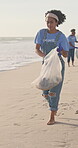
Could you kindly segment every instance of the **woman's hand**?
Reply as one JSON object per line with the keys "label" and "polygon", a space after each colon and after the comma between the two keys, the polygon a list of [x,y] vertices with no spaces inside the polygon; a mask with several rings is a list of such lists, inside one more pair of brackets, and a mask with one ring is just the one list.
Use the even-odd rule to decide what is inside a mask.
{"label": "woman's hand", "polygon": [[61,53],[64,58],[65,56],[65,59],[68,55],[68,51],[66,51],[62,49]]}
{"label": "woman's hand", "polygon": [[68,51],[65,51],[65,50],[61,48],[57,48],[57,53],[58,51],[60,55],[61,53],[63,57],[67,57],[68,55]]}

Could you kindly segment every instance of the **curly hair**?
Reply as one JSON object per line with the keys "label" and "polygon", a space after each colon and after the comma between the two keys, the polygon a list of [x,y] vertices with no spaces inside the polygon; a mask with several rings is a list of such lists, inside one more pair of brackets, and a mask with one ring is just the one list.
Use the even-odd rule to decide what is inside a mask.
{"label": "curly hair", "polygon": [[75,29],[71,29],[71,32],[75,32]]}
{"label": "curly hair", "polygon": [[64,14],[59,10],[49,10],[51,11],[47,11],[45,14],[45,18],[48,13],[52,13],[56,15],[58,17],[59,21],[58,20],[58,25],[62,24],[65,20],[66,18],[65,14]]}

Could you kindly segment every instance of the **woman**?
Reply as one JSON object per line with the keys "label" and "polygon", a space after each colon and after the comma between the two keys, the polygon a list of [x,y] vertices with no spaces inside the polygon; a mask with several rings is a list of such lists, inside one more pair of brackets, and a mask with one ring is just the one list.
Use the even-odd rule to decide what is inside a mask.
{"label": "woman", "polygon": [[78,42],[75,35],[76,34],[75,29],[71,29],[71,35],[68,36],[69,47],[68,58],[67,63],[68,61],[68,65],[70,68],[70,58],[72,62],[73,67],[74,65],[74,58],[75,48],[77,48],[78,50],[78,47],[75,47],[75,42],[78,43]]}
{"label": "woman", "polygon": [[68,51],[68,44],[67,40],[65,36],[61,31],[57,30],[58,25],[62,24],[65,21],[66,17],[61,11],[57,10],[52,10],[45,13],[45,20],[47,24],[47,28],[39,30],[35,38],[35,45],[36,43],[35,50],[36,52],[39,56],[44,57],[53,49],[56,47],[58,47],[57,52],[59,52],[59,54],[58,55],[62,65],[62,82],[58,85],[55,87],[49,90],[43,91],[43,92],[42,96],[46,99],[48,100],[51,112],[50,118],[47,124],[48,125],[54,124],[55,122],[55,115],[58,109],[58,104],[60,96],[60,94],[63,82],[64,76],[64,61],[62,57],[63,55],[63,57],[67,57]]}

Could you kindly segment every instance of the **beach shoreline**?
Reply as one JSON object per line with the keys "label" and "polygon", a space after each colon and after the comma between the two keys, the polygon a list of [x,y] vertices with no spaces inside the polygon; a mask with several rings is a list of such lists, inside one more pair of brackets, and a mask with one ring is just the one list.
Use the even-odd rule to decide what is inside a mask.
{"label": "beach shoreline", "polygon": [[41,95],[41,90],[39,90],[31,85],[32,81],[36,79],[39,75],[41,67],[41,62],[36,62],[28,64],[25,66],[19,67],[16,69],[5,71],[0,72],[0,100],[1,98],[0,105],[0,148],[41,148],[45,147],[50,148],[63,148],[61,147],[70,148],[78,148],[78,139],[77,141],[78,133],[78,115],[76,112],[78,109],[78,61],[76,58],[75,67],[68,67],[66,62],[66,64],[65,77],[60,100],[59,105],[59,109],[57,113],[56,120],[56,124],[48,126],[47,122],[49,118],[50,112],[48,104]]}

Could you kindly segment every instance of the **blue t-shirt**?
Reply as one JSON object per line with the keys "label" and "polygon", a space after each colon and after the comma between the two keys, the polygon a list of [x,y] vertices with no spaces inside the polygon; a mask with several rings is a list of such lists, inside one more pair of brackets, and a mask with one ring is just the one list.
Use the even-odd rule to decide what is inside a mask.
{"label": "blue t-shirt", "polygon": [[[75,46],[75,43],[77,40],[75,36],[70,35],[69,37],[68,35],[68,42],[71,42],[72,45]],[[73,49],[75,47],[72,47],[69,43],[69,49]]]}
{"label": "blue t-shirt", "polygon": [[[69,51],[69,47],[67,39],[65,35],[61,32],[61,36],[60,34],[58,41],[57,42],[57,47],[58,47],[65,50],[65,51]],[[41,29],[37,34],[34,41],[36,45],[37,44],[40,44],[41,46],[41,51],[43,47],[44,37],[44,33],[45,29]],[[50,43],[48,42],[50,42],[54,43],[57,35],[60,31],[59,31],[55,33],[51,33],[53,34],[47,32],[46,36],[46,40],[45,38],[46,42]]]}

